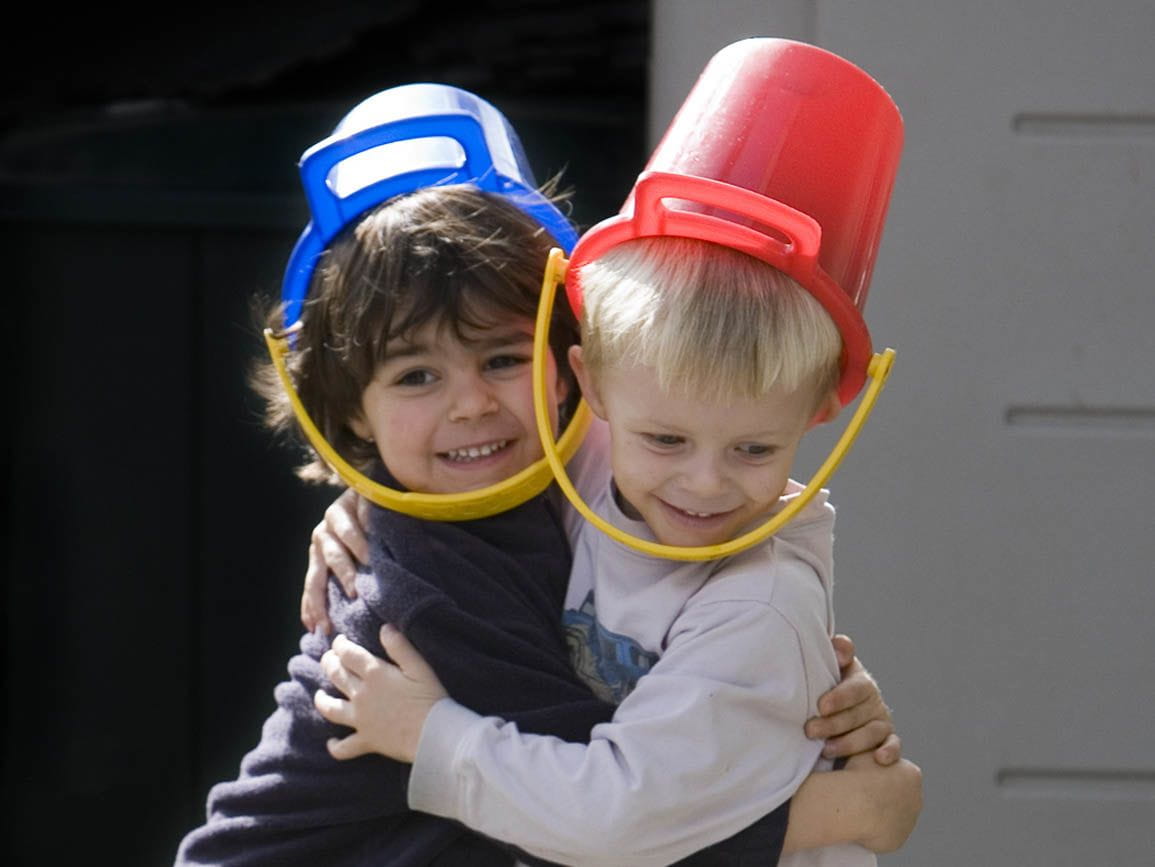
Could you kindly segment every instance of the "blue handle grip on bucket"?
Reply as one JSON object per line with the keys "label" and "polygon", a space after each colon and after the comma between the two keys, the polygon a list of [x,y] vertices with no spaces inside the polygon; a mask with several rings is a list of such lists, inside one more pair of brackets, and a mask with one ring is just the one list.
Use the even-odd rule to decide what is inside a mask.
{"label": "blue handle grip on bucket", "polygon": [[304,151],[298,167],[312,218],[293,248],[282,284],[286,329],[298,320],[319,256],[336,235],[365,211],[396,196],[428,187],[451,184],[472,184],[483,191],[503,196],[539,223],[568,254],[578,239],[572,223],[547,199],[540,194],[518,136],[503,114],[489,103],[460,88],[432,83],[417,83],[389,89],[362,101],[345,116],[331,135]]}

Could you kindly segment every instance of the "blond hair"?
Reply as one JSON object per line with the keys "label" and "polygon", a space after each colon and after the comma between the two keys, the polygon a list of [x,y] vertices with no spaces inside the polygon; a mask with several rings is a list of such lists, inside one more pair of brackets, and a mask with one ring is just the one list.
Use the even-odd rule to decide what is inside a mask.
{"label": "blond hair", "polygon": [[579,276],[583,291],[582,330],[583,358],[595,379],[610,366],[640,364],[655,369],[662,389],[707,394],[725,400],[762,397],[777,385],[791,391],[804,387],[814,387],[816,407],[838,386],[842,341],[833,320],[813,295],[784,273],[765,262],[731,248],[694,239],[661,237],[623,242],[598,259],[582,267]]}

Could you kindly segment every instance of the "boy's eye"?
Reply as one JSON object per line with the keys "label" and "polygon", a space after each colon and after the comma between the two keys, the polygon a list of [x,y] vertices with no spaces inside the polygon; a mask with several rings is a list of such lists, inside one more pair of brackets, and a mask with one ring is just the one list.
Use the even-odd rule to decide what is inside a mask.
{"label": "boy's eye", "polygon": [[644,434],[646,440],[653,445],[665,448],[669,448],[677,446],[683,443],[684,439],[680,436],[669,434]]}
{"label": "boy's eye", "polygon": [[772,456],[777,450],[776,446],[754,443],[738,446],[738,450],[743,456],[754,458],[762,458]]}
{"label": "boy's eye", "polygon": [[432,371],[425,369],[415,369],[404,373],[395,380],[396,384],[402,386],[409,386],[414,387],[432,384],[436,378]]}
{"label": "boy's eye", "polygon": [[497,370],[512,368],[530,363],[532,357],[518,354],[502,354],[491,358],[487,360],[486,365],[488,369]]}

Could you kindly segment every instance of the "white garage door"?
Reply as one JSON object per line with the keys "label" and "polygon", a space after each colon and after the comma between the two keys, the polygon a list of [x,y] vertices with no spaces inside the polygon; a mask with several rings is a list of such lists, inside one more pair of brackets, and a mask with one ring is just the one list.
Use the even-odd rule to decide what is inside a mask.
{"label": "white garage door", "polygon": [[873,420],[832,487],[839,510],[837,602],[840,628],[851,633],[894,707],[908,754],[924,768],[927,806],[909,846],[883,863],[930,865],[1155,865],[1155,335],[1155,2],[1108,0],[1097,2],[903,0],[697,3],[656,1],[652,129],[662,130],[709,55],[735,37],[778,34],[812,41],[857,62],[887,86],[905,115],[908,142],[866,314],[877,343],[898,349],[897,367]]}

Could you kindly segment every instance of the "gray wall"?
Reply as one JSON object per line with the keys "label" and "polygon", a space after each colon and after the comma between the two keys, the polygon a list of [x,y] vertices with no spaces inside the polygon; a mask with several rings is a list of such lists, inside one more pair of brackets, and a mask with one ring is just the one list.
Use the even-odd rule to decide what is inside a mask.
{"label": "gray wall", "polygon": [[[896,370],[864,435],[831,485],[838,512],[838,627],[852,635],[894,711],[907,754],[924,768],[926,808],[909,845],[883,863],[950,865],[1155,865],[1155,764],[1147,744],[1155,723],[1155,643],[1149,626],[1155,607],[1155,522],[1147,501],[1155,470],[1155,134],[1155,3],[1130,0],[1096,2],[900,0],[654,1],[650,136],[655,142],[710,55],[732,40],[756,34],[812,41],[859,64],[888,88],[905,115],[907,145],[866,313],[877,346],[897,348]],[[833,438],[825,431],[807,453],[810,465]]]}

